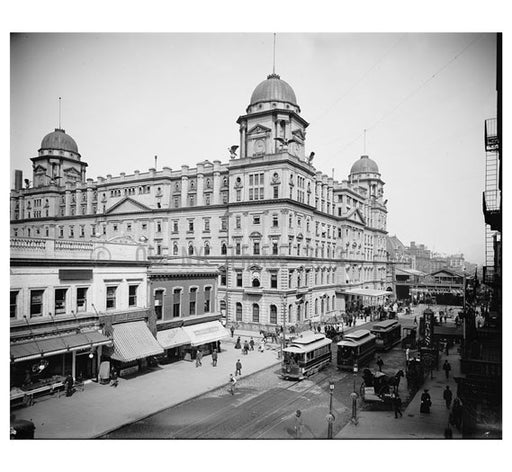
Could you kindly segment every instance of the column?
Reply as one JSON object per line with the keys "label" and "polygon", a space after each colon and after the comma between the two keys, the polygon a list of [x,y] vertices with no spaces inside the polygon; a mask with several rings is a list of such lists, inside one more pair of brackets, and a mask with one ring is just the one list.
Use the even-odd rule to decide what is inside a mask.
{"label": "column", "polygon": [[87,185],[88,183],[87,190],[87,214],[92,214],[93,198],[93,193],[92,184],[93,180],[91,179],[87,179]]}
{"label": "column", "polygon": [[197,164],[197,193],[196,198],[197,202],[197,206],[201,206],[204,205],[204,177],[203,173],[204,169],[204,165],[202,164]]}
{"label": "column", "polygon": [[65,216],[70,216],[71,198],[71,192],[69,188],[68,187],[65,191]]}
{"label": "column", "polygon": [[71,376],[72,374],[73,379],[76,379],[76,351],[72,351],[72,371]]}
{"label": "column", "polygon": [[75,196],[76,200],[75,206],[76,208],[76,215],[82,215],[82,190],[78,188],[77,187]]}
{"label": "column", "polygon": [[187,207],[188,205],[187,199],[188,193],[188,176],[182,174],[181,198],[181,207]]}
{"label": "column", "polygon": [[221,200],[220,195],[221,180],[220,176],[220,172],[216,171],[215,171],[213,175],[213,200],[212,204],[217,205],[218,203],[219,205]]}

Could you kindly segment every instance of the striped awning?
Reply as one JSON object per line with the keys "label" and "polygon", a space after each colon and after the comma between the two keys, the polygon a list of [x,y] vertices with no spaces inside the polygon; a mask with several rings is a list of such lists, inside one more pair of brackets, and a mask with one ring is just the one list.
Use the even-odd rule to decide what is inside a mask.
{"label": "striped awning", "polygon": [[58,354],[111,344],[113,341],[97,331],[92,331],[83,333],[63,335],[46,338],[41,338],[19,343],[11,343],[10,348],[10,357],[13,362],[18,362],[45,357],[53,356]]}
{"label": "striped awning", "polygon": [[187,334],[184,328],[179,327],[160,331],[157,332],[157,341],[164,349],[168,349],[178,347],[184,345],[191,344],[191,339]]}
{"label": "striped awning", "polygon": [[116,324],[112,325],[113,331],[114,352],[110,358],[123,362],[129,362],[151,356],[158,355],[163,353],[163,349],[149,330],[144,320],[126,323]]}

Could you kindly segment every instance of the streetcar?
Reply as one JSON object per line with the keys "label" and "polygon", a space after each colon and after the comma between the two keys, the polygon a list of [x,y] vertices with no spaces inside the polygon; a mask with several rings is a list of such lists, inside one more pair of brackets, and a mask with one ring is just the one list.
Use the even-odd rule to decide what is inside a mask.
{"label": "streetcar", "polygon": [[360,366],[365,364],[374,357],[376,346],[376,337],[369,330],[361,329],[345,335],[343,340],[337,343],[337,364],[339,369],[353,369],[355,365]]}
{"label": "streetcar", "polygon": [[375,341],[376,345],[376,349],[382,351],[390,349],[395,345],[401,341],[401,326],[397,320],[386,320],[381,322],[376,323],[371,330],[371,333],[375,335],[376,339]]}
{"label": "streetcar", "polygon": [[331,347],[332,341],[319,333],[308,332],[294,339],[283,351],[283,357],[281,373],[283,378],[301,380],[320,370],[331,362],[332,356]]}

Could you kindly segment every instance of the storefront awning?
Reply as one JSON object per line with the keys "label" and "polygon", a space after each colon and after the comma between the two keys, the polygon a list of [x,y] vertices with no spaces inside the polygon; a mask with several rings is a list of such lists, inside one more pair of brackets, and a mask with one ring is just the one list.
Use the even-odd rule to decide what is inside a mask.
{"label": "storefront awning", "polygon": [[129,362],[151,356],[158,355],[163,353],[163,349],[151,333],[144,321],[138,321],[112,325],[113,330],[114,352],[110,358],[123,362]]}
{"label": "storefront awning", "polygon": [[157,340],[160,345],[165,349],[175,348],[180,346],[190,344],[191,340],[184,328],[178,327],[180,328],[176,328],[159,331],[157,333]]}
{"label": "storefront awning", "polygon": [[373,297],[378,297],[388,295],[392,295],[392,292],[383,290],[371,289],[354,288],[352,289],[348,289],[344,290],[344,293],[350,295],[355,295]]}
{"label": "storefront awning", "polygon": [[183,328],[190,339],[191,346],[197,346],[220,340],[230,336],[230,334],[227,329],[226,330],[218,320],[190,326],[186,326]]}
{"label": "storefront awning", "polygon": [[97,331],[57,336],[49,338],[42,338],[20,343],[12,343],[10,347],[10,354],[12,362],[18,362],[52,356],[59,354],[105,345],[111,344],[113,341]]}

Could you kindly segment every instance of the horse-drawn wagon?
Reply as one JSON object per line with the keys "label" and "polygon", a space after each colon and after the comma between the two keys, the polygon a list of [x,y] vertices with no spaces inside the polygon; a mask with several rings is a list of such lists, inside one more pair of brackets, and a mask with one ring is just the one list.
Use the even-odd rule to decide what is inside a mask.
{"label": "horse-drawn wagon", "polygon": [[360,394],[363,401],[368,402],[392,404],[393,394],[397,393],[401,377],[405,377],[403,370],[397,371],[395,375],[391,376],[379,371],[372,372],[370,369],[363,369],[363,381],[360,388]]}

